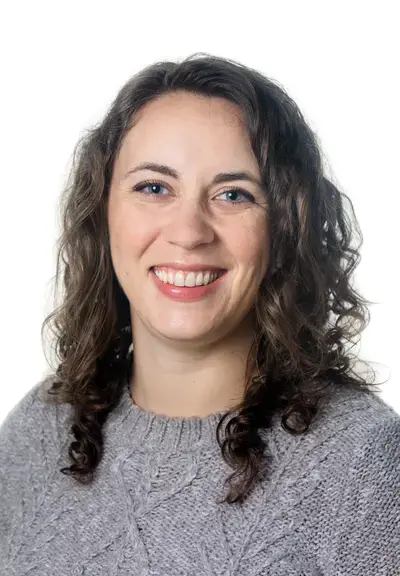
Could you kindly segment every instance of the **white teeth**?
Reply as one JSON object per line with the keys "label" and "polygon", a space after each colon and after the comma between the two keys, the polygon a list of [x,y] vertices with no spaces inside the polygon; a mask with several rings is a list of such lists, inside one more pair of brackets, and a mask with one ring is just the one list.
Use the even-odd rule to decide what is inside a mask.
{"label": "white teeth", "polygon": [[181,271],[175,273],[171,270],[166,271],[155,268],[152,270],[162,282],[172,284],[181,287],[185,286],[190,287],[206,285],[212,282],[221,276],[222,272],[211,272],[209,271],[196,273],[192,272],[185,273]]}
{"label": "white teeth", "polygon": [[187,276],[185,280],[184,285],[188,287],[192,287],[195,286],[196,280],[194,272],[190,272]]}
{"label": "white teeth", "polygon": [[184,276],[182,272],[177,272],[175,275],[174,281],[174,285],[177,286],[183,286],[185,285],[185,281]]}

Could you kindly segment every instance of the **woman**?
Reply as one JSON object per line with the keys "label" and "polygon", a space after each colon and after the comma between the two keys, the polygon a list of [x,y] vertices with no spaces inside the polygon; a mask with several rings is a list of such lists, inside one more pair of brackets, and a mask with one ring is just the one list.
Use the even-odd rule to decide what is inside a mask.
{"label": "woman", "polygon": [[346,213],[344,196],[324,175],[317,139],[286,92],[258,72],[233,61],[206,55],[194,55],[179,63],[161,62],[148,67],[126,82],[101,123],[85,134],[79,143],[63,201],[63,229],[58,254],[57,279],[63,279],[63,303],[45,320],[43,328],[53,322],[59,365],[53,374],[36,384],[7,417],[0,430],[1,497],[0,502],[1,574],[14,575],[238,575],[375,575],[400,573],[400,417],[374,393],[377,386],[354,372],[346,341],[352,343],[369,321],[367,303],[349,284],[361,254],[351,243],[359,228],[351,203]]}

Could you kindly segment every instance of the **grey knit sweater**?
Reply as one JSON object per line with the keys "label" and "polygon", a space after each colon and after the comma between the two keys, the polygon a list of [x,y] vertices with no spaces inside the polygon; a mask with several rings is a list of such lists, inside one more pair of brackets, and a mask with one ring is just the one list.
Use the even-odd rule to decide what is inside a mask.
{"label": "grey knit sweater", "polygon": [[223,460],[215,436],[216,425],[222,412],[205,417],[173,418],[145,411],[132,404],[127,385],[120,403],[110,415],[104,427],[105,452],[92,485],[83,485],[59,472],[60,467],[70,465],[66,450],[72,438],[69,429],[70,405],[45,405],[40,399],[47,385],[44,380],[35,385],[7,416],[0,428],[0,574],[6,576],[192,576],[363,576],[400,575],[400,416],[378,396],[364,392],[334,391],[305,435],[292,436],[281,427],[277,415],[271,429],[263,433],[269,454],[267,474],[243,504],[216,503],[226,492],[223,482],[231,470]]}

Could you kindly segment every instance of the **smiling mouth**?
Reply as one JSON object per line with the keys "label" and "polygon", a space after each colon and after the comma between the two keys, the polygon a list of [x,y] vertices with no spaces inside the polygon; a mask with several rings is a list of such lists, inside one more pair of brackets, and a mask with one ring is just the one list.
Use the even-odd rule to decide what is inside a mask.
{"label": "smiling mouth", "polygon": [[204,286],[210,284],[227,272],[228,271],[223,269],[219,270],[209,270],[205,269],[202,271],[188,271],[174,270],[170,268],[158,267],[151,267],[151,272],[155,274],[162,282],[179,287],[195,287]]}

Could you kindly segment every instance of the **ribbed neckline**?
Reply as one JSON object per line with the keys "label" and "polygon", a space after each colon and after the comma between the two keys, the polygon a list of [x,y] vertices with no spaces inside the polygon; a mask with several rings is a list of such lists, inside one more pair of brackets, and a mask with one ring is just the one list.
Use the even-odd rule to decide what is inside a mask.
{"label": "ribbed neckline", "polygon": [[[139,445],[142,449],[149,452],[162,450],[169,453],[180,451],[191,451],[200,445],[217,445],[216,431],[218,423],[223,415],[229,412],[229,410],[221,411],[202,417],[198,416],[186,417],[172,417],[143,409],[133,403],[130,394],[129,379],[125,377],[121,398],[108,421],[108,428],[119,436],[119,441],[125,443],[126,438],[130,444]],[[233,411],[224,421],[219,437],[222,439],[227,422],[239,411]]]}

